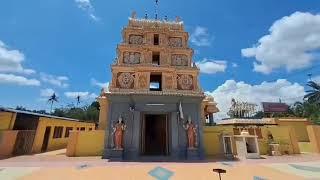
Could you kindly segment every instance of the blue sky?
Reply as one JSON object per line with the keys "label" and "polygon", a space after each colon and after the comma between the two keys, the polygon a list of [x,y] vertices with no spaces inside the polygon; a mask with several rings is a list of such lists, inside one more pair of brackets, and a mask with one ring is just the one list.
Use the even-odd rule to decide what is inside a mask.
{"label": "blue sky", "polygon": [[[308,73],[313,73],[312,77],[316,80],[320,79],[319,55],[320,43],[320,1],[316,0],[303,1],[299,0],[266,0],[262,1],[252,0],[234,1],[228,0],[204,0],[200,1],[192,0],[159,0],[159,16],[163,18],[166,14],[170,19],[180,16],[184,22],[185,28],[190,34],[190,45],[195,51],[194,58],[201,70],[200,80],[203,90],[215,97],[223,110],[232,96],[238,97],[239,101],[248,100],[257,103],[268,100],[275,101],[280,98],[289,103],[302,98]],[[154,0],[120,0],[116,1],[94,0],[38,0],[28,1],[8,0],[0,2],[0,105],[7,107],[22,105],[29,108],[48,109],[49,106],[45,100],[50,93],[55,92],[60,96],[60,102],[57,106],[64,106],[75,101],[75,94],[83,95],[83,104],[92,101],[95,95],[99,94],[101,87],[111,80],[110,65],[116,56],[116,45],[121,42],[121,30],[127,23],[131,13],[134,9],[139,17],[143,17],[146,10],[150,17],[154,17]]]}

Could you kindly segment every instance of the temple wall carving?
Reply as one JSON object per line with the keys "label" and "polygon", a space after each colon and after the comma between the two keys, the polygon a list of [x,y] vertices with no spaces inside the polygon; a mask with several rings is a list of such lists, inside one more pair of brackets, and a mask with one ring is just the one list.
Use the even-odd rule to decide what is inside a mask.
{"label": "temple wall carving", "polygon": [[161,62],[162,60],[161,64],[164,65],[170,65],[171,63],[170,62],[169,53],[166,51],[165,51],[161,53]]}
{"label": "temple wall carving", "polygon": [[136,35],[133,34],[129,35],[129,44],[136,44],[140,45],[143,44],[143,38],[145,38],[141,35]]}
{"label": "temple wall carving", "polygon": [[[188,35],[184,32],[171,32],[167,30],[158,30],[157,32],[159,35],[159,45],[162,46],[167,46],[173,48],[187,48],[188,46]],[[150,31],[154,31],[154,29],[150,29],[149,31],[125,29],[123,33],[124,42],[134,45],[153,45],[153,38],[154,32],[150,33]]]}
{"label": "temple wall carving", "polygon": [[123,73],[118,73],[117,80],[117,87],[118,87],[126,89],[130,89],[134,88],[134,80],[135,78],[134,73],[126,72],[121,72]]}
{"label": "temple wall carving", "polygon": [[172,47],[182,47],[183,46],[182,39],[183,38],[177,37],[172,37],[168,39],[170,40],[169,41],[168,45]]}
{"label": "temple wall carving", "polygon": [[123,55],[123,63],[128,64],[139,64],[141,60],[141,53],[139,52],[124,52]]}
{"label": "temple wall carving", "polygon": [[110,88],[114,88],[117,87],[117,74],[118,73],[114,72],[112,74],[112,81],[110,85]]}
{"label": "temple wall carving", "polygon": [[152,51],[146,51],[145,54],[146,59],[145,62],[147,64],[151,64],[152,60]]}
{"label": "temple wall carving", "polygon": [[167,90],[171,90],[175,89],[174,82],[174,75],[171,73],[167,73],[163,74],[163,83],[164,81],[163,85],[163,89]]}
{"label": "temple wall carving", "polygon": [[182,74],[178,74],[177,79],[178,84],[177,82],[178,91],[179,90],[193,90],[194,86],[193,77],[192,75]]}
{"label": "temple wall carving", "polygon": [[171,57],[171,65],[176,66],[188,66],[188,65],[189,59],[188,61],[188,56],[184,54],[172,54]]}
{"label": "temple wall carving", "polygon": [[137,89],[148,89],[149,87],[149,83],[150,79],[149,76],[150,78],[150,73],[146,72],[138,72],[137,74],[136,72],[137,83],[136,85]]}
{"label": "temple wall carving", "polygon": [[152,34],[148,33],[147,35],[146,33],[147,40],[146,38],[146,43],[150,45],[153,44],[153,38]]}

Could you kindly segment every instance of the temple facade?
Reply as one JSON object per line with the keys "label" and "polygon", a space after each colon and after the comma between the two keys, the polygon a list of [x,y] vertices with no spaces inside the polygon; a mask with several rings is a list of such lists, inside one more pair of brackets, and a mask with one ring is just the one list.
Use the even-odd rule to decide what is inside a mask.
{"label": "temple facade", "polygon": [[108,159],[121,160],[138,160],[144,158],[153,158],[160,157],[168,160],[187,159],[202,159],[204,155],[203,135],[202,130],[206,117],[212,121],[212,114],[218,111],[212,97],[205,97],[198,80],[199,70],[193,61],[193,51],[188,44],[189,35],[184,29],[184,23],[177,17],[175,21],[140,19],[133,13],[127,26],[123,28],[122,35],[123,40],[117,47],[117,57],[111,67],[112,79],[108,90],[103,90],[99,98],[100,106],[100,117],[99,128],[106,130],[105,144],[103,157]]}

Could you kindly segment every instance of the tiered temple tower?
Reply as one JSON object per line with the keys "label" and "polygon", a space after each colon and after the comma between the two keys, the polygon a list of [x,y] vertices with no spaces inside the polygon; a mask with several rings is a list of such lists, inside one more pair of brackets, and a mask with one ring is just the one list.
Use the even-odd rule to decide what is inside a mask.
{"label": "tiered temple tower", "polygon": [[[161,20],[138,19],[134,12],[129,20],[129,24],[123,29],[122,33],[123,41],[117,46],[117,57],[111,67],[112,71],[112,81],[109,87],[109,91],[103,91],[99,99],[101,107],[99,125],[100,129],[106,129],[106,139],[104,157],[107,158],[137,160],[146,156],[150,156],[155,157],[160,156],[164,156],[170,159],[185,159],[187,158],[198,159],[203,156],[202,131],[202,121],[206,113],[208,102],[202,102],[205,96],[199,85],[198,79],[199,71],[192,59],[194,50],[189,47],[188,42],[189,35],[184,29],[183,22],[177,17],[175,21]],[[126,126],[123,137],[123,150],[115,150],[113,128],[120,116]],[[187,119],[191,119],[196,128],[196,148],[191,150],[187,148],[188,140],[186,131],[184,127]],[[214,107],[212,111],[216,111],[214,103]]]}
{"label": "tiered temple tower", "polygon": [[193,96],[203,96],[198,84],[198,78],[199,70],[192,62],[193,50],[188,45],[188,33],[184,31],[183,23],[178,18],[174,22],[154,20],[140,19],[133,17],[129,19],[129,25],[122,30],[123,42],[118,45],[116,62],[112,66],[112,82],[109,88],[110,92],[117,94],[125,94],[129,93],[142,94],[162,95],[169,94],[175,94]]}

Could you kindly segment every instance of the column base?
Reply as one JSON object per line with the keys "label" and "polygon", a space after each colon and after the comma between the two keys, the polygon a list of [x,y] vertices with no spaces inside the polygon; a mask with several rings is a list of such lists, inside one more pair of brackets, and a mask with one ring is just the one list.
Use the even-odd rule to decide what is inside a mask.
{"label": "column base", "polygon": [[198,149],[196,148],[188,148],[187,151],[187,160],[199,160],[200,159]]}
{"label": "column base", "polygon": [[111,161],[122,161],[123,159],[123,149],[112,149],[110,150],[109,159]]}

